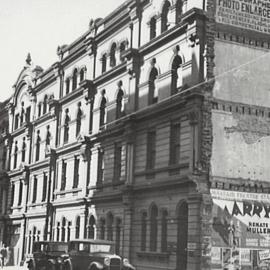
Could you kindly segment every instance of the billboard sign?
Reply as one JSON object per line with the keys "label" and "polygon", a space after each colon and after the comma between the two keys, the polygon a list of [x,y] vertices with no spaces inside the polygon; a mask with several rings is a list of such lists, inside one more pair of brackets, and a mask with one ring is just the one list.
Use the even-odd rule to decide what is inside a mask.
{"label": "billboard sign", "polygon": [[[269,260],[270,263],[270,194],[241,192],[215,189],[211,189],[211,194],[213,201],[213,220],[212,243],[212,248],[213,258],[212,263],[219,265],[221,265],[221,270],[226,264],[225,269],[229,265],[239,266],[247,265],[260,267],[260,263],[265,265]],[[220,262],[218,264],[218,258],[220,258]],[[215,269],[219,269],[217,266]]]}
{"label": "billboard sign", "polygon": [[238,27],[259,32],[266,33],[270,34],[270,2],[263,0],[217,0],[216,5],[216,21],[220,23]]}

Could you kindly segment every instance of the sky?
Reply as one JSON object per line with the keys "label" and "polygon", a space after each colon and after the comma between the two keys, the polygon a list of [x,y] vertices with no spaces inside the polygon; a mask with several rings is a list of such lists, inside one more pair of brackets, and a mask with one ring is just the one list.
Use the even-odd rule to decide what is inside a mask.
{"label": "sky", "polygon": [[17,79],[24,65],[28,53],[30,53],[32,58],[33,63],[40,66],[44,69],[46,69],[58,60],[56,52],[58,45],[69,44],[76,40],[79,36],[87,31],[90,19],[94,19],[99,17],[103,18],[124,2],[126,0],[0,0],[0,78],[1,82],[0,97],[0,102],[4,101],[12,95],[13,91],[12,87]]}

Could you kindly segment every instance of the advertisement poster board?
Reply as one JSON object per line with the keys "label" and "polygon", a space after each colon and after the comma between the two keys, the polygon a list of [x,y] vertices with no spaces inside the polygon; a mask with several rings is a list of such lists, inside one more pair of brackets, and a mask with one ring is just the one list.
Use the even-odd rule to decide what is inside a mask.
{"label": "advertisement poster board", "polygon": [[270,34],[270,2],[263,0],[217,0],[216,5],[216,22],[220,23],[233,26],[238,27],[242,29],[252,30],[258,32]]}
{"label": "advertisement poster board", "polygon": [[212,269],[228,270],[232,269],[251,270],[266,270],[270,269],[270,194],[241,192],[215,189],[211,189],[211,194],[213,201],[213,221],[212,244]]}

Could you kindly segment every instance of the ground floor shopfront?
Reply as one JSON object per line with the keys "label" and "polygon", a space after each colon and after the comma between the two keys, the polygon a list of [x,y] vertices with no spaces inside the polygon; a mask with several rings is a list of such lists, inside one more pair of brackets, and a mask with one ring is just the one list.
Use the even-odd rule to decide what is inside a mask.
{"label": "ground floor shopfront", "polygon": [[[116,252],[120,255],[129,258],[138,270],[165,269],[194,270],[208,269],[221,270],[239,269],[243,270],[265,270],[270,269],[270,197],[268,193],[236,191],[214,188],[207,194],[201,194],[188,186],[180,186],[165,190],[162,195],[159,190],[150,190],[142,192],[132,192],[123,196],[119,195],[101,200],[97,199],[95,203],[86,200],[78,205],[56,206],[52,217],[52,240],[57,241],[66,241],[77,238],[100,238],[112,240],[116,245]],[[44,240],[45,226],[45,216],[18,219],[10,219],[1,224],[1,232],[3,240],[8,244],[10,251],[10,265],[19,265],[31,250],[32,242]]]}

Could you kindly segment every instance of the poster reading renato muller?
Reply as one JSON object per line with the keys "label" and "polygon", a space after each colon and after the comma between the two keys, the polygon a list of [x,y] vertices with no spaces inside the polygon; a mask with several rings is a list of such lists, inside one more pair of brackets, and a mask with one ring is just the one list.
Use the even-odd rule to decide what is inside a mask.
{"label": "poster reading renato muller", "polygon": [[212,247],[212,262],[218,265],[223,265],[231,263],[240,265],[253,266],[250,268],[242,268],[245,269],[252,269],[255,265],[259,266],[267,262],[270,263],[270,195],[262,193],[254,193],[230,191],[215,189],[211,189],[211,194],[213,201],[213,224]]}

